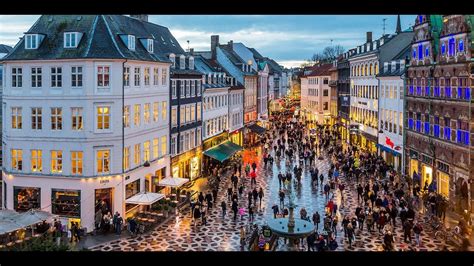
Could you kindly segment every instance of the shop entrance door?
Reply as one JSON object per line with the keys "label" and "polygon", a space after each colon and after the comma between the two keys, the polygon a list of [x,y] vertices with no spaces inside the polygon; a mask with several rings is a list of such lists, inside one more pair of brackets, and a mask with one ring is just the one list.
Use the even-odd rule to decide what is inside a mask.
{"label": "shop entrance door", "polygon": [[422,175],[422,183],[423,189],[427,189],[427,187],[431,184],[432,180],[432,173],[433,171],[431,167],[424,165],[423,164]]}
{"label": "shop entrance door", "polygon": [[113,189],[111,188],[107,188],[105,189],[96,189],[95,192],[95,212],[101,210],[101,211],[103,215],[108,213],[109,212],[113,213],[113,204],[112,206],[113,200]]}

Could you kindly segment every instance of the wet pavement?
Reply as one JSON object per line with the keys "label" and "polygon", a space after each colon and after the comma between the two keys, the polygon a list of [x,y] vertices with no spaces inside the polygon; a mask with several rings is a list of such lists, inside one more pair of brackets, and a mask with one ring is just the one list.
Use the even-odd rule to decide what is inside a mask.
{"label": "wet pavement", "polygon": [[[216,206],[207,213],[207,225],[201,225],[200,221],[193,225],[189,209],[170,219],[150,232],[134,238],[130,237],[115,240],[91,247],[90,250],[97,251],[240,251],[240,227],[250,225],[247,209],[248,204],[247,193],[251,191],[250,178],[244,177],[238,179],[243,182],[245,187],[243,194],[239,198],[239,207],[245,208],[246,214],[241,218],[240,215],[234,223],[233,216],[227,196],[227,189],[230,185],[230,177],[222,178]],[[280,171],[284,174],[287,168],[286,161],[275,158],[274,164],[264,167],[262,156],[262,147],[242,150],[244,165],[248,162],[257,162],[257,188],[262,187],[264,191],[264,195],[261,208],[255,218],[254,223],[263,225],[267,219],[273,219],[273,212],[271,208],[274,204],[279,204],[279,181],[277,176]],[[362,232],[356,231],[356,241],[350,249],[340,226],[341,215],[353,214],[357,204],[357,197],[353,183],[346,183],[344,194],[345,201],[342,208],[339,190],[334,194],[338,207],[339,224],[336,239],[339,245],[337,251],[381,251],[383,236],[376,231],[369,233],[366,229]],[[303,168],[302,184],[293,189],[295,196],[294,202],[297,206],[295,210],[295,217],[299,217],[299,212],[302,207],[306,209],[310,218],[316,210],[320,213],[322,222],[326,201],[321,185],[317,187],[311,186],[311,180],[309,172],[310,166],[306,164]],[[425,224],[422,236],[422,247],[414,247],[414,235],[411,249],[427,251],[442,250],[443,242],[433,239],[434,233],[429,231],[429,226]],[[396,248],[400,251],[408,247],[403,241],[403,234],[400,221],[398,217],[398,227],[395,233]],[[328,156],[323,156],[323,160],[316,159],[315,165],[326,178],[330,165]],[[220,205],[223,200],[227,203],[227,215],[223,219]],[[278,243],[277,250],[284,249],[284,244],[281,238]],[[298,160],[293,160],[289,165],[292,169],[294,164],[298,164]],[[308,250],[303,245],[300,250]],[[319,224],[319,231],[321,231],[322,224]],[[287,196],[284,204],[288,204]]]}

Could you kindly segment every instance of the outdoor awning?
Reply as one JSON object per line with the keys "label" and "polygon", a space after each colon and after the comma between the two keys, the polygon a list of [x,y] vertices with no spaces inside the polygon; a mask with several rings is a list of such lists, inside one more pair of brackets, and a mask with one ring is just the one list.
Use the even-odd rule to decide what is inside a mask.
{"label": "outdoor awning", "polygon": [[189,179],[184,178],[172,177],[168,177],[163,179],[158,183],[159,186],[178,187],[179,187],[183,185],[188,182],[189,182]]}
{"label": "outdoor awning", "polygon": [[378,146],[382,152],[383,151],[393,154],[395,156],[401,156],[401,154],[400,153],[385,146],[380,144],[377,144],[377,148]]}
{"label": "outdoor awning", "polygon": [[126,200],[126,203],[129,204],[146,205],[150,205],[165,197],[165,195],[164,194],[148,192],[141,192],[137,194]]}
{"label": "outdoor awning", "polygon": [[256,133],[261,135],[265,133],[266,129],[256,124],[251,124],[253,125],[249,125],[248,128],[252,131]]}
{"label": "outdoor awning", "polygon": [[205,151],[204,150],[204,154],[217,160],[221,162],[225,161],[237,152],[243,149],[242,147],[230,141],[227,141]]}

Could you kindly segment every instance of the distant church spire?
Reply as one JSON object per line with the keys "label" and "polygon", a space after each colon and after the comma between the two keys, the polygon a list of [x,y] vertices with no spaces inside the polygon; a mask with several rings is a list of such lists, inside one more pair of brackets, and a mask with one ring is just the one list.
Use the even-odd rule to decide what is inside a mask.
{"label": "distant church spire", "polygon": [[396,33],[397,34],[401,33],[401,26],[400,15],[398,15],[397,18]]}

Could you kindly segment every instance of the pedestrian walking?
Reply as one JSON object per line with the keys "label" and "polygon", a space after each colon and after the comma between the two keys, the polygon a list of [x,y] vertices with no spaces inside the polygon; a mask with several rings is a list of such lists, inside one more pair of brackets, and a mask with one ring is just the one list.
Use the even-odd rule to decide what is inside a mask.
{"label": "pedestrian walking", "polygon": [[259,202],[259,208],[261,209],[262,204],[262,200],[264,196],[264,193],[262,188],[261,186],[258,192]]}
{"label": "pedestrian walking", "polygon": [[237,217],[238,210],[238,206],[237,201],[233,201],[232,204],[232,210],[234,213],[234,222],[236,221]]}
{"label": "pedestrian walking", "polygon": [[272,206],[273,213],[274,215],[274,219],[276,219],[278,214],[279,214],[279,208],[277,204],[276,204]]}
{"label": "pedestrian walking", "polygon": [[415,238],[417,246],[420,247],[421,245],[421,234],[423,230],[423,228],[420,222],[418,220],[413,228],[413,231],[415,235]]}
{"label": "pedestrian walking", "polygon": [[227,206],[225,202],[226,201],[222,201],[221,203],[222,213],[222,218],[225,218],[226,214],[226,210]]}
{"label": "pedestrian walking", "polygon": [[316,211],[313,215],[312,218],[314,224],[316,228],[316,232],[318,232],[319,228],[320,218],[321,220],[319,212]]}

